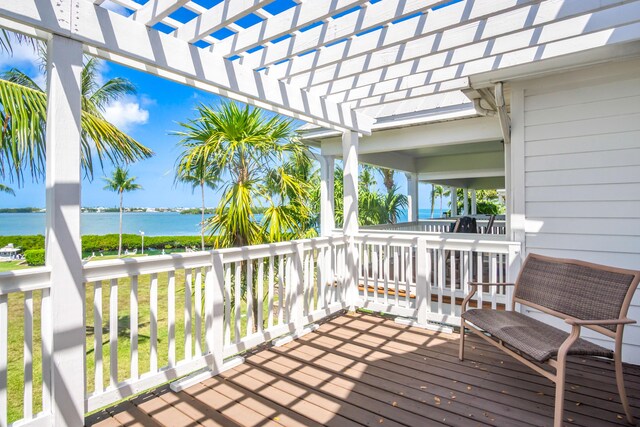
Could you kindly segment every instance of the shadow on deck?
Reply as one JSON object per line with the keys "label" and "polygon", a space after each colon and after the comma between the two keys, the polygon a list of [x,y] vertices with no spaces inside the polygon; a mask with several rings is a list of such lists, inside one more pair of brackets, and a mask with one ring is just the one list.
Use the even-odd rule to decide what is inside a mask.
{"label": "shadow on deck", "polygon": [[[164,387],[89,417],[86,425],[101,426],[191,426],[200,424],[210,426],[317,426],[374,425],[395,426],[488,425],[513,427],[552,425],[554,388],[551,382],[473,336],[469,336],[464,363],[457,360],[458,336],[401,326],[391,320],[364,314],[338,316],[326,323],[317,331],[279,348],[270,348],[248,356],[245,364],[175,394]],[[612,362],[574,357],[568,369],[565,418],[566,425],[591,426],[627,425],[616,389]],[[625,371],[627,390],[636,418],[640,417],[640,367],[627,365]]]}

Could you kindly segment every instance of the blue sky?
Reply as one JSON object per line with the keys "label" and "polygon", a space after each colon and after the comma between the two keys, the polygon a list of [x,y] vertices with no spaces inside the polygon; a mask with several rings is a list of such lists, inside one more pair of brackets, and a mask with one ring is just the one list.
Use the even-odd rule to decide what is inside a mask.
{"label": "blue sky", "polygon": [[[183,185],[174,186],[174,163],[179,151],[176,147],[179,137],[170,134],[180,129],[179,123],[195,117],[195,108],[201,103],[212,105],[220,103],[222,99],[218,96],[176,83],[113,63],[105,62],[102,71],[102,81],[115,77],[125,77],[137,86],[137,94],[111,104],[105,113],[107,119],[155,152],[155,157],[130,165],[130,172],[142,186],[143,190],[127,194],[125,198],[125,205],[139,207],[194,207],[200,204],[199,194],[192,192],[191,188]],[[45,79],[37,56],[30,47],[17,45],[12,55],[0,54],[0,72],[16,66],[31,76],[43,87]],[[95,166],[93,181],[84,180],[82,190],[82,206],[114,206],[118,203],[116,195],[103,189],[104,185],[102,177],[109,174],[113,168],[110,164],[105,164],[104,171]],[[5,182],[16,190],[16,196],[0,195],[0,207],[23,207],[28,206],[43,207],[45,203],[44,183],[27,182],[22,188],[16,188],[15,183]],[[290,0],[277,0],[269,11],[273,14],[296,4]],[[219,199],[219,193],[207,189],[206,200],[207,206],[215,206]],[[421,184],[420,208],[426,208],[428,204],[428,186]],[[406,193],[406,180],[403,174],[396,174],[396,180],[401,192]],[[256,16],[251,14],[238,25],[249,26],[261,19]],[[203,6],[210,7],[222,0],[198,0]],[[174,13],[171,17],[184,22],[192,17]],[[158,29],[162,31],[170,31],[159,24]],[[227,34],[213,34],[223,39]],[[380,185],[383,180],[377,176]],[[145,0],[135,0],[141,3]]]}

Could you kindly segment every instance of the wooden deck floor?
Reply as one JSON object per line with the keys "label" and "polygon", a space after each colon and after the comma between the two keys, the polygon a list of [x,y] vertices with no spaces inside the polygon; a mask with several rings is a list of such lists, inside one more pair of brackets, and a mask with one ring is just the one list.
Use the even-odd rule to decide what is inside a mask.
{"label": "wooden deck floor", "polygon": [[[552,425],[554,387],[552,383],[475,337],[469,337],[466,361],[457,360],[458,336],[401,326],[390,320],[363,314],[338,316],[321,326],[319,330],[283,347],[259,351],[247,357],[246,363],[221,375],[198,384],[180,393],[174,393],[165,387],[88,418],[87,425],[101,426],[189,426],[201,424],[208,426],[336,426],[359,425],[408,426],[462,426],[485,425],[517,427]],[[592,426],[627,425],[616,390],[612,363],[575,358],[569,369],[565,417],[567,425]],[[625,371],[627,388],[636,418],[640,417],[640,368],[628,365]]]}

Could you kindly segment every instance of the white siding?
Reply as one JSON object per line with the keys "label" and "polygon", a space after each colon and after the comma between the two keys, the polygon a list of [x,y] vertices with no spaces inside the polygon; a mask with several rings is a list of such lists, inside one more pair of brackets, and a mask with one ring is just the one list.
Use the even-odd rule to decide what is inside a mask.
{"label": "white siding", "polygon": [[[525,243],[526,251],[562,257],[573,258],[638,270],[640,266],[640,61],[630,61],[622,63],[613,63],[535,80],[514,84],[523,94],[521,105],[515,105],[514,117],[524,141],[524,187]],[[640,326],[634,325],[625,330],[624,360],[640,365]],[[629,315],[640,322],[640,292],[636,292]],[[589,332],[587,336],[602,345],[611,346],[611,342],[598,334]],[[549,319],[537,312],[527,311],[534,317]]]}

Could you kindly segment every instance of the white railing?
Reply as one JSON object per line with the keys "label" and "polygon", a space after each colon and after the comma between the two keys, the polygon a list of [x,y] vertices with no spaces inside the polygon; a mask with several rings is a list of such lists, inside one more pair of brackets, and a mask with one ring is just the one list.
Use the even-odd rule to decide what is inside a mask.
{"label": "white railing", "polygon": [[[410,222],[405,222],[393,224],[382,224],[363,227],[363,231],[367,232],[372,231],[393,231],[429,233],[449,233],[451,225],[456,221],[450,217],[445,219],[433,219]],[[495,220],[490,230],[487,230],[488,223],[488,219],[477,219],[478,234],[499,234],[504,235],[506,232],[506,225],[504,220]]]}
{"label": "white railing", "polygon": [[[8,426],[10,421],[22,426],[35,425],[49,425],[51,414],[51,354],[52,334],[50,318],[50,272],[46,267],[37,269],[12,271],[0,273],[0,426]],[[21,390],[13,390],[9,393],[8,383],[22,384]]]}
{"label": "white railing", "polygon": [[[280,337],[294,337],[304,332],[306,326],[348,307],[376,310],[411,318],[420,325],[431,321],[455,323],[459,320],[459,303],[468,290],[468,280],[502,282],[513,276],[517,266],[519,244],[504,241],[504,236],[474,235],[426,235],[422,233],[386,233],[377,230],[348,237],[338,236],[213,251],[91,262],[84,265],[86,346],[85,411],[93,411],[131,395],[201,370],[223,371],[235,355]],[[51,413],[51,356],[48,349],[52,348],[50,281],[49,269],[44,268],[0,273],[0,427],[16,421],[21,425],[49,425]],[[511,298],[504,290],[490,287],[479,292],[474,303],[500,308]],[[18,376],[25,385],[16,396],[9,395],[8,380]],[[21,350],[23,355],[21,364],[14,363]],[[34,367],[39,357],[42,375]],[[17,340],[15,334],[20,328],[24,332]],[[10,402],[21,402],[18,408]]]}
{"label": "white railing", "polygon": [[[468,283],[472,281],[495,283],[504,283],[509,277],[513,280],[518,268],[520,244],[506,241],[500,236],[481,235],[445,236],[384,234],[376,232],[355,237],[359,252],[358,263],[360,307],[413,318],[421,322],[432,321],[459,325],[460,307],[463,298],[469,291]],[[511,300],[510,287],[483,287],[474,297],[472,305],[489,305],[493,308],[509,308],[507,302]]]}

